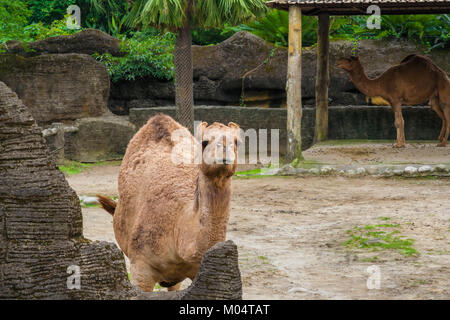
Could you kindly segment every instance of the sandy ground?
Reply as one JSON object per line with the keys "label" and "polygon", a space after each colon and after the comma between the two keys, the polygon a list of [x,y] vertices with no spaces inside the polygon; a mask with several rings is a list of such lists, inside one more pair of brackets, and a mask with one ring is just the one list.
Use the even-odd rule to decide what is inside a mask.
{"label": "sandy ground", "polygon": [[[450,299],[450,179],[387,179],[375,178],[309,177],[303,178],[265,177],[249,179],[234,178],[231,214],[227,237],[238,245],[240,266],[243,282],[244,299]],[[394,251],[369,252],[362,249],[347,250],[341,243],[349,238],[346,230],[358,226],[381,223],[385,218],[390,218],[389,222],[401,224],[401,234],[416,240],[414,247],[420,252],[418,256],[406,257]],[[117,182],[118,166],[99,166],[91,168],[80,174],[68,177],[69,182],[79,195],[93,195],[97,193],[108,195],[117,195]],[[83,208],[84,234],[88,239],[114,241],[112,218],[99,208]],[[371,276],[367,268],[374,265],[380,272],[380,289],[367,289],[367,280]],[[366,261],[375,255],[379,258],[375,263]],[[182,287],[190,285],[187,280]]]}
{"label": "sandy ground", "polygon": [[405,148],[392,148],[393,143],[384,142],[370,143],[355,143],[342,145],[338,139],[337,141],[328,142],[314,146],[303,153],[306,159],[322,163],[333,164],[427,164],[443,164],[450,163],[450,145],[444,148],[440,147],[436,147],[437,142],[430,142],[426,143],[422,142],[407,141]]}

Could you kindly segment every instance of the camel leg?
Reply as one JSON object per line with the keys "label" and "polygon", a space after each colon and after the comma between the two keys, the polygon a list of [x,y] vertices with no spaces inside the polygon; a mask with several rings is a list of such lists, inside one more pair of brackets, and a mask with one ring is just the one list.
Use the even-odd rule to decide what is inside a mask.
{"label": "camel leg", "polygon": [[169,291],[178,291],[180,289],[181,283],[182,282],[177,283],[176,285],[172,286],[167,289]]}
{"label": "camel leg", "polygon": [[[447,125],[446,122],[447,122],[445,117],[444,114],[440,108],[439,104],[439,100],[437,97],[433,97],[430,101],[430,105],[431,107],[437,114],[441,119],[442,121],[442,126],[440,134],[438,138],[438,140],[442,143],[446,129]],[[440,146],[440,145],[441,144],[437,145]]]}
{"label": "camel leg", "polygon": [[151,268],[147,264],[140,261],[131,262],[131,283],[139,287],[144,292],[151,292],[154,290],[155,282],[152,276]]}
{"label": "camel leg", "polygon": [[396,148],[401,148],[405,147],[406,139],[405,141],[404,126],[404,120],[402,115],[401,104],[393,104],[392,106],[394,111],[395,117],[395,126],[397,130],[397,137],[396,144],[393,146]]}
{"label": "camel leg", "polygon": [[446,124],[446,131],[442,141],[440,142],[442,143],[437,146],[441,147],[445,147],[447,143],[448,138],[450,133],[450,105],[445,105],[443,111]]}

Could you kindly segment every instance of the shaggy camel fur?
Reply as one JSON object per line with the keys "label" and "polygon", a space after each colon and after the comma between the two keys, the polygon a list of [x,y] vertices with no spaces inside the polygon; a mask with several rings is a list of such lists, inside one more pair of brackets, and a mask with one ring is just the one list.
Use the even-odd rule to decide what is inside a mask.
{"label": "shaggy camel fur", "polygon": [[442,120],[442,128],[438,138],[440,142],[437,146],[445,147],[447,142],[450,131],[450,81],[445,71],[441,69],[428,58],[420,55],[413,54],[406,57],[401,63],[390,68],[375,79],[369,79],[358,57],[345,58],[338,60],[337,67],[344,69],[349,75],[351,80],[360,91],[367,96],[373,97],[379,96],[389,102],[395,114],[395,124],[397,131],[397,139],[395,147],[405,147],[404,122],[401,108],[402,104],[415,105],[429,101],[431,107],[438,115]]}
{"label": "shaggy camel fur", "polygon": [[[231,187],[231,179],[237,167],[237,144],[240,140],[239,125],[230,122],[228,126],[218,123],[208,126],[204,121],[197,129],[196,138],[184,127],[166,115],[158,115],[153,117],[138,131],[129,144],[121,166],[119,177],[119,200],[117,206],[113,200],[99,196],[103,208],[114,215],[114,230],[116,239],[120,247],[130,260],[132,281],[144,291],[152,291],[156,282],[171,290],[178,290],[181,282],[186,278],[195,279],[203,254],[215,244],[225,240],[230,207]],[[203,150],[194,155],[192,150]],[[198,162],[190,161],[189,157],[193,158]],[[188,160],[183,162],[179,159]]]}

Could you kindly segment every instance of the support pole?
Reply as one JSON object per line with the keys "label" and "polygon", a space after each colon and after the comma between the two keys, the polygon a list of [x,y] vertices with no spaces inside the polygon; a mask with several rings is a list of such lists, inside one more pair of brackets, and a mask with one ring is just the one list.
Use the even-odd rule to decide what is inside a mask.
{"label": "support pole", "polygon": [[299,160],[303,159],[301,147],[301,130],[302,108],[301,80],[302,78],[301,52],[302,48],[302,25],[301,21],[302,17],[302,13],[300,7],[295,5],[289,5],[289,46],[288,57],[287,80],[286,90],[287,94],[287,153],[286,157],[288,161]]}
{"label": "support pole", "polygon": [[314,143],[327,140],[328,136],[328,97],[329,75],[329,36],[330,20],[328,14],[319,14],[318,19],[318,33],[317,56],[316,81],[315,89],[316,99],[316,121],[315,128]]}

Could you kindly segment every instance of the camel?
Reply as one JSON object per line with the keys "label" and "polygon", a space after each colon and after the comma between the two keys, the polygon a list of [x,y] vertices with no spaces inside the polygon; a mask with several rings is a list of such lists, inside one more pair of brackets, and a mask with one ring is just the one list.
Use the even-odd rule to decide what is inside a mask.
{"label": "camel", "polygon": [[[216,122],[208,126],[205,121],[198,126],[196,138],[184,127],[168,116],[160,114],[153,117],[135,134],[128,146],[120,168],[118,189],[119,199],[117,204],[111,199],[102,196],[98,196],[103,208],[113,215],[113,221],[115,236],[120,247],[130,260],[132,282],[146,292],[153,291],[156,282],[170,291],[178,290],[182,281],[187,278],[194,279],[198,271],[201,260],[206,251],[218,242],[225,241],[230,208],[231,180],[237,165],[237,144],[240,140],[239,126],[231,121],[228,126]],[[185,157],[180,150],[192,150],[191,146],[196,150],[202,150],[200,160],[196,162],[174,161],[174,155]],[[180,133],[186,139],[176,143]],[[184,148],[179,148],[181,143]]]}
{"label": "camel", "polygon": [[404,122],[401,109],[402,104],[415,105],[429,101],[431,107],[438,115],[442,121],[442,126],[440,134],[438,138],[439,142],[438,147],[445,147],[447,142],[450,131],[450,80],[446,73],[427,57],[415,54],[412,54],[403,59],[401,63],[390,68],[375,79],[369,79],[358,57],[343,58],[338,60],[336,66],[345,70],[349,75],[351,80],[360,91],[367,96],[374,97],[378,96],[386,100],[391,106],[395,114],[395,126],[397,130],[397,137],[395,147],[400,148],[405,146]]}

